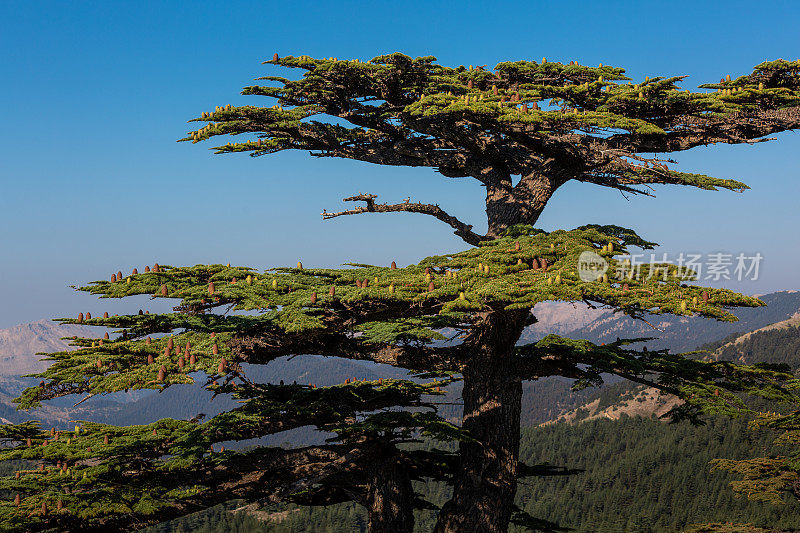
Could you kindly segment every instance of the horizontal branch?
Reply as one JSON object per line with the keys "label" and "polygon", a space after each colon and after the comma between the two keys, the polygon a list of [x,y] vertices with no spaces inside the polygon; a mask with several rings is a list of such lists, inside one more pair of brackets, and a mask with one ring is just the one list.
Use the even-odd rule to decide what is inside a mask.
{"label": "horizontal branch", "polygon": [[454,233],[467,243],[476,246],[481,242],[491,238],[480,235],[472,231],[472,225],[467,224],[448,214],[436,204],[411,203],[408,197],[403,203],[395,204],[379,204],[375,203],[376,194],[360,194],[346,198],[342,201],[364,201],[367,205],[348,210],[330,213],[324,210],[322,216],[324,220],[346,215],[351,215],[367,213],[407,212],[431,215],[456,229]]}
{"label": "horizontal branch", "polygon": [[443,347],[413,344],[365,343],[344,332],[316,330],[297,333],[290,333],[274,331],[237,335],[230,344],[237,359],[252,364],[265,364],[274,359],[289,354],[311,354],[371,361],[412,370],[443,371],[460,371],[465,357],[465,348],[462,344]]}

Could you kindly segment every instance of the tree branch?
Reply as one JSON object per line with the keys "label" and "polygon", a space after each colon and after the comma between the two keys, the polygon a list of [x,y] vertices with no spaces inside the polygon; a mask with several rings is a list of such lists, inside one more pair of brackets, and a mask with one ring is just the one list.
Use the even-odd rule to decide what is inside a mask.
{"label": "tree branch", "polygon": [[346,215],[352,215],[366,213],[407,212],[418,213],[430,215],[446,223],[455,229],[454,233],[467,243],[476,246],[481,242],[491,238],[480,235],[472,231],[473,226],[465,223],[450,215],[435,204],[411,203],[408,197],[403,203],[395,204],[375,204],[376,194],[360,194],[346,198],[342,201],[364,201],[367,205],[348,210],[330,213],[324,210],[321,214],[324,220]]}

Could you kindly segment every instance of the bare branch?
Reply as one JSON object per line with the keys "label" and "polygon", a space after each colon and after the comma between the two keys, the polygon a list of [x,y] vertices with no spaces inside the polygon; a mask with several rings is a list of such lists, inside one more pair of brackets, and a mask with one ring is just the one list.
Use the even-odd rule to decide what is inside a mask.
{"label": "bare branch", "polygon": [[376,194],[360,194],[346,198],[342,201],[364,201],[367,205],[348,210],[330,213],[325,210],[321,213],[324,220],[346,215],[351,215],[367,213],[408,212],[425,214],[430,215],[446,223],[455,229],[454,233],[467,243],[476,246],[481,242],[491,238],[480,235],[472,231],[472,225],[467,224],[448,214],[436,204],[411,203],[408,197],[403,203],[395,204],[375,204]]}

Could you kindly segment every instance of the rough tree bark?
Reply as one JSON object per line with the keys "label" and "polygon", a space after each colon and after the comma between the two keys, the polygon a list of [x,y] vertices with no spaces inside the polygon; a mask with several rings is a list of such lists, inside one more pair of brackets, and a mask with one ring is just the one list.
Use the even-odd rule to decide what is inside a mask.
{"label": "rough tree bark", "polygon": [[517,185],[513,187],[510,176],[504,176],[487,182],[486,211],[488,219],[488,228],[487,237],[498,238],[507,228],[516,224],[535,224],[550,198],[558,187],[565,183],[566,179],[558,179],[550,175],[542,175],[535,172],[522,177]]}
{"label": "rough tree bark", "polygon": [[413,531],[414,523],[413,507],[414,497],[408,466],[399,461],[396,448],[391,450],[387,450],[387,456],[373,462],[371,466],[367,471],[366,489],[365,494],[360,502],[368,511],[368,532],[373,533],[388,533],[409,532]]}
{"label": "rough tree bark", "polygon": [[464,370],[463,401],[464,405],[463,426],[476,441],[461,443],[459,470],[456,477],[452,499],[441,509],[435,533],[473,532],[478,533],[499,533],[507,530],[515,494],[519,447],[522,386],[514,367],[513,350],[526,324],[530,312],[526,310],[505,311],[495,310],[483,314],[476,329],[467,341],[474,350]]}

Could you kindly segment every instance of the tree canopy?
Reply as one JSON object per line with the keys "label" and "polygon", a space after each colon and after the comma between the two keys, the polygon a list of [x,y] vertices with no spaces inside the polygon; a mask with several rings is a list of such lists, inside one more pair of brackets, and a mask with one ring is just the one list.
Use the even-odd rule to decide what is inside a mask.
{"label": "tree canopy", "polygon": [[[242,94],[272,97],[278,102],[270,107],[221,105],[194,120],[207,123],[181,140],[199,142],[218,136],[245,135],[251,138],[216,146],[216,153],[247,152],[255,157],[291,149],[307,150],[316,157],[338,157],[383,165],[430,166],[445,177],[478,179],[487,189],[488,235],[476,235],[469,226],[430,204],[384,204],[379,209],[428,213],[451,225],[459,236],[471,244],[495,237],[512,224],[534,224],[555,190],[572,179],[635,194],[652,194],[654,184],[684,185],[711,190],[722,188],[740,191],[748,187],[739,181],[680,171],[667,155],[702,145],[753,143],[768,140],[765,136],[800,126],[800,61],[767,61],[756,66],[751,74],[700,85],[701,92],[679,87],[685,76],[658,76],[635,82],[626,76],[624,69],[607,65],[592,67],[571,63],[525,61],[499,62],[491,72],[484,67],[447,67],[436,63],[434,56],[411,58],[397,52],[367,61],[275,56],[269,63],[304,71],[299,80],[270,75],[258,79],[273,84],[245,87]],[[324,216],[352,214],[353,210]],[[521,177],[515,185],[511,176]]]}
{"label": "tree canopy", "polygon": [[[546,233],[532,226],[556,189],[571,179],[648,195],[655,184],[681,184],[707,189],[745,189],[739,181],[677,171],[661,154],[710,143],[761,142],[767,134],[797,127],[798,62],[764,62],[750,75],[705,86],[706,92],[679,91],[680,76],[628,83],[622,68],[528,61],[499,63],[495,69],[440,66],[433,59],[391,54],[365,62],[275,56],[270,63],[305,71],[297,81],[271,75],[261,79],[279,85],[246,87],[243,93],[278,98],[274,107],[223,106],[194,120],[208,123],[182,140],[198,142],[220,135],[249,134],[249,139],[216,147],[218,153],[241,152],[262,155],[290,149],[381,164],[432,167],[446,177],[473,177],[487,187],[488,233],[481,235],[434,204],[377,204],[373,193],[348,197],[367,206],[323,216],[402,211],[429,214],[449,224],[472,248],[403,267],[350,264],[342,268],[277,268],[264,271],[231,265],[153,266],[79,288],[104,299],[143,295],[173,300],[175,312],[76,317],[60,321],[115,329],[114,339],[72,338],[76,350],[53,353],[40,385],[26,390],[17,401],[25,410],[55,398],[200,383],[215,394],[235,397],[241,406],[206,420],[161,420],[145,426],[118,427],[86,422],[73,428],[42,428],[36,423],[0,426],[0,460],[25,460],[33,467],[0,480],[13,499],[0,503],[0,524],[9,529],[128,529],[185,514],[232,499],[325,504],[354,500],[368,509],[371,531],[409,531],[415,508],[432,506],[414,493],[412,480],[439,480],[453,486],[453,496],[440,510],[436,531],[505,531],[510,520],[534,528],[551,527],[512,507],[518,478],[530,475],[552,475],[561,471],[519,463],[521,381],[553,376],[572,378],[578,388],[600,383],[610,374],[657,387],[684,400],[670,415],[695,420],[708,411],[735,414],[747,409],[738,392],[789,401],[786,369],[763,364],[744,366],[635,346],[648,339],[623,339],[603,345],[551,335],[538,342],[516,345],[522,330],[536,320],[530,309],[541,301],[560,300],[605,306],[639,319],[662,313],[735,321],[730,307],[763,305],[757,298],[694,284],[692,274],[667,263],[634,267],[623,258],[631,246],[653,247],[630,229],[596,224]],[[412,371],[412,379],[349,380],[339,385],[260,383],[247,376],[250,366],[301,353],[385,363]],[[265,444],[264,437],[307,425],[335,435],[317,446],[286,448]],[[436,410],[443,387],[461,379],[464,413],[461,426],[445,421]],[[588,280],[577,271],[580,257],[587,252],[607,263],[608,271]],[[422,439],[459,442],[458,453],[415,446]]]}

